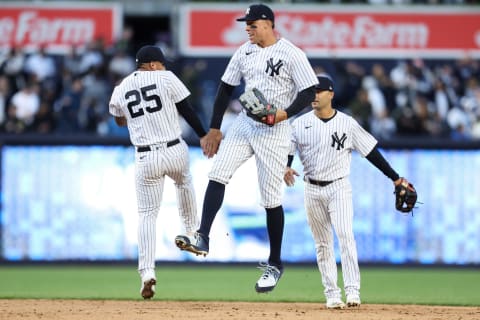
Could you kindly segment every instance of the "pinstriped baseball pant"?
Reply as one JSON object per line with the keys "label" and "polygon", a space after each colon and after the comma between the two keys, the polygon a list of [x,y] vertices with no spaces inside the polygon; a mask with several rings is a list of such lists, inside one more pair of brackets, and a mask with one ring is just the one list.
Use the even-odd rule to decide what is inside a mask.
{"label": "pinstriped baseball pant", "polygon": [[333,230],[337,236],[341,252],[341,263],[344,282],[345,294],[359,294],[360,286],[360,273],[358,263],[356,244],[353,231],[353,212],[352,191],[350,182],[347,176],[345,178],[335,181],[328,186],[322,187],[305,182],[305,204],[307,215],[307,220],[312,232],[315,244],[318,267],[322,277],[322,282],[326,298],[341,298],[341,290],[337,283],[337,268],[334,251],[334,239]]}
{"label": "pinstriped baseball pant", "polygon": [[255,154],[255,158],[257,169],[258,181],[261,197],[261,206],[268,208],[274,208],[282,205],[283,186],[283,175],[287,161],[291,134],[291,128],[288,122],[276,124],[273,128],[248,118],[245,114],[241,113],[228,130],[224,140],[221,144],[209,175],[209,179],[224,184],[228,183],[236,170],[251,157]]}
{"label": "pinstriped baseball pant", "polygon": [[188,146],[183,140],[179,144],[169,147],[162,145],[149,152],[136,152],[135,158],[136,188],[137,202],[139,218],[138,231],[138,270],[151,269],[155,268],[156,230],[156,222],[162,200],[165,178],[166,175],[173,180],[176,188],[176,193],[180,219],[187,233],[193,232],[198,228],[199,222],[197,214],[197,209],[196,198],[189,168],[189,163]]}

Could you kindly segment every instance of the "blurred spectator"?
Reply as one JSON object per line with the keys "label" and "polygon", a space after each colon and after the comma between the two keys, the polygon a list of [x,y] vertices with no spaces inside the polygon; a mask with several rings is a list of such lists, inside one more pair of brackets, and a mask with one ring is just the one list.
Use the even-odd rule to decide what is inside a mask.
{"label": "blurred spectator", "polygon": [[105,59],[104,55],[105,51],[104,44],[102,39],[97,39],[86,45],[87,46],[86,50],[81,55],[79,67],[79,71],[81,74],[85,74],[89,72],[93,68],[99,69],[104,67]]}
{"label": "blurred spectator", "polygon": [[335,73],[332,78],[335,80],[335,100],[338,105],[344,108],[349,105],[354,96],[354,93],[358,91],[362,86],[362,80],[365,75],[365,69],[361,65],[354,61],[346,61],[334,60],[335,69]]}
{"label": "blurred spectator", "polygon": [[3,73],[8,77],[12,91],[16,92],[25,85],[25,79],[23,71],[25,62],[25,55],[22,48],[19,46],[11,48],[9,54],[1,65],[0,70]]}
{"label": "blurred spectator", "polygon": [[124,26],[120,38],[116,40],[116,41],[113,46],[113,50],[114,52],[118,51],[122,51],[123,52],[127,55],[133,57],[134,57],[136,52],[134,47],[133,42],[134,31],[131,26]]}
{"label": "blurred spectator", "polygon": [[56,78],[57,69],[55,61],[51,56],[47,54],[45,46],[40,46],[37,52],[32,53],[27,57],[25,61],[24,70],[30,80],[40,83],[48,80],[52,80]]}
{"label": "blurred spectator", "polygon": [[126,54],[126,52],[122,49],[117,49],[113,54],[108,66],[108,71],[111,77],[112,83],[116,83],[127,75],[134,71],[136,67],[134,58]]}
{"label": "blurred spectator", "polygon": [[431,70],[425,65],[424,60],[419,58],[415,58],[408,65],[408,87],[410,91],[410,98],[413,103],[417,95],[421,95],[425,97],[430,97],[433,89],[434,80],[434,76]]}
{"label": "blurred spectator", "polygon": [[[367,98],[370,103],[372,112],[369,120],[369,124],[367,127],[374,136],[378,138],[386,139],[390,138],[396,132],[396,126],[394,121],[390,117],[389,110],[386,106],[386,100],[384,95],[378,85],[378,81],[376,77],[372,75],[363,77],[362,86],[367,93]],[[381,70],[379,73],[378,66],[377,67],[376,75],[381,77]]]}
{"label": "blurred spectator", "polygon": [[54,111],[56,119],[56,132],[64,134],[65,133],[80,133],[79,116],[79,111],[80,111],[83,94],[83,82],[81,77],[75,77],[72,82],[71,85],[65,88],[59,99],[55,102]]}
{"label": "blurred spectator", "polygon": [[40,107],[40,97],[38,91],[39,89],[37,84],[32,82],[28,82],[25,87],[13,95],[11,101],[8,111],[8,115],[5,127],[5,132],[16,133],[28,132],[31,128],[36,114]]}
{"label": "blurred spectator", "polygon": [[455,73],[458,78],[462,81],[465,81],[473,77],[479,78],[480,76],[480,69],[479,62],[475,60],[468,56],[465,56],[455,62]]}
{"label": "blurred spectator", "polygon": [[77,46],[71,46],[67,54],[63,56],[62,62],[61,73],[62,78],[69,81],[74,78],[80,75],[82,71],[82,67],[81,63],[82,59],[82,56],[80,52],[80,48]]}
{"label": "blurred spectator", "polygon": [[390,78],[386,71],[384,66],[379,63],[375,63],[372,67],[372,77],[376,80],[377,86],[381,92],[384,98],[385,102],[384,101],[385,106],[388,110],[388,113],[394,110],[396,105],[395,100],[396,90],[393,82]]}
{"label": "blurred spectator", "polygon": [[91,68],[90,72],[83,78],[84,91],[82,96],[81,107],[79,111],[79,121],[81,129],[91,133],[97,133],[98,126],[108,114],[108,109],[109,95],[113,89],[112,85],[108,81],[101,69],[97,68]]}
{"label": "blurred spectator", "polygon": [[445,121],[448,112],[453,106],[453,102],[452,104],[447,93],[445,84],[439,79],[435,79],[434,90],[434,104],[439,117],[442,121]]}
{"label": "blurred spectator", "polygon": [[365,129],[370,132],[370,120],[372,116],[372,106],[368,98],[368,92],[365,88],[360,88],[356,93],[355,97],[350,103],[347,110],[344,111],[349,114]]}

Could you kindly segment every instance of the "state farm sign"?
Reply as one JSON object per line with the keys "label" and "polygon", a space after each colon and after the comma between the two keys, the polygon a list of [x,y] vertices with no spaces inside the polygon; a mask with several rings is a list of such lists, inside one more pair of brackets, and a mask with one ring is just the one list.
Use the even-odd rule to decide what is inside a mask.
{"label": "state farm sign", "polygon": [[[310,57],[374,57],[395,58],[408,56],[443,57],[456,57],[464,55],[480,56],[480,8],[466,7],[441,7],[429,6],[401,7],[393,6],[380,9],[370,6],[323,6],[319,5],[301,6],[271,6],[275,13],[275,28],[279,34],[305,50]],[[245,7],[233,6],[185,5],[180,9],[179,37],[180,51],[186,55],[222,56],[229,55],[241,44],[247,40],[244,24],[234,20],[243,15]]]}
{"label": "state farm sign", "polygon": [[0,48],[19,46],[27,48],[43,45],[54,51],[63,51],[74,45],[84,45],[97,38],[103,38],[106,43],[112,43],[119,34],[122,24],[122,18],[121,7],[113,4],[69,3],[46,5],[27,4],[23,5],[0,3]]}

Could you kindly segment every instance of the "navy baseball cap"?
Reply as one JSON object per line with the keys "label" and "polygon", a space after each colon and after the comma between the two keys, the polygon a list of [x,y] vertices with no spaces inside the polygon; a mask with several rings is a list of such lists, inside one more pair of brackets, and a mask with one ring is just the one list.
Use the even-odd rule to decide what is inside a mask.
{"label": "navy baseball cap", "polygon": [[236,19],[238,21],[246,21],[265,20],[269,20],[273,22],[274,22],[274,14],[272,10],[267,6],[263,4],[253,4],[246,10],[245,15],[246,16]]}
{"label": "navy baseball cap", "polygon": [[143,63],[147,63],[155,61],[161,62],[161,63],[165,64],[166,60],[164,55],[162,51],[159,47],[150,45],[148,45],[141,48],[140,48],[136,55],[136,62],[137,66],[141,65]]}
{"label": "navy baseball cap", "polygon": [[316,90],[319,91],[334,91],[333,86],[333,82],[329,77],[323,76],[317,76],[317,78],[319,82],[315,87]]}

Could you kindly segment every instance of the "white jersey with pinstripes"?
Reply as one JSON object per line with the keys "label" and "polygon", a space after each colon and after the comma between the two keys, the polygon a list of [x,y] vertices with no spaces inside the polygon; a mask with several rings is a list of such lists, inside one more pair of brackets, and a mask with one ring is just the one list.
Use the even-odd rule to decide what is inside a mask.
{"label": "white jersey with pinstripes", "polygon": [[311,111],[295,119],[292,124],[294,129],[293,136],[295,144],[299,151],[299,155],[303,165],[305,176],[312,179],[320,181],[329,181],[348,176],[350,172],[351,156],[352,150],[357,150],[361,156],[365,157],[377,145],[377,140],[369,133],[359,125],[357,121],[350,116],[337,110],[335,115],[326,122],[320,119]]}
{"label": "white jersey with pinstripes", "polygon": [[[261,195],[261,205],[267,208],[273,208],[281,205],[282,188],[284,167],[287,160],[291,133],[291,127],[289,121],[283,121],[271,127],[251,119],[243,111],[230,127],[220,147],[209,175],[210,179],[221,183],[227,184],[237,168],[254,155],[256,160],[259,187]],[[256,88],[260,90],[271,104],[280,109],[285,109],[290,106],[300,91],[313,86],[319,82],[304,52],[285,39],[280,39],[274,44],[264,48],[248,42],[239,47],[230,60],[221,80],[229,85],[238,86],[243,78],[245,82],[245,90]]]}
{"label": "white jersey with pinstripes", "polygon": [[263,48],[249,42],[244,43],[233,55],[222,77],[222,81],[233,86],[238,86],[243,78],[245,82],[245,91],[254,88],[259,89],[263,94],[269,103],[273,104],[276,108],[285,109],[291,105],[298,92],[314,85],[318,82],[315,74],[304,52],[284,38],[281,38],[273,45]]}
{"label": "white jersey with pinstripes", "polygon": [[135,185],[139,218],[138,229],[138,269],[142,277],[155,269],[156,247],[156,222],[163,195],[165,176],[170,177],[175,183],[177,202],[180,218],[186,233],[193,233],[198,227],[199,223],[195,193],[189,166],[189,159],[188,146],[181,137],[181,131],[178,118],[178,113],[175,103],[179,102],[188,97],[190,93],[183,83],[170,71],[135,71],[124,79],[113,91],[109,106],[110,113],[114,116],[126,118],[131,141],[134,146],[148,147],[146,151],[140,151],[136,147],[135,160]]}
{"label": "white jersey with pinstripes", "polygon": [[[304,168],[305,181],[305,207],[308,221],[315,243],[318,268],[321,273],[326,299],[341,299],[342,294],[337,282],[337,268],[334,251],[334,244],[333,229],[337,236],[341,250],[340,254],[341,259],[345,296],[360,296],[360,273],[358,263],[356,244],[353,231],[353,206],[351,185],[349,179],[352,150],[356,150],[364,157],[370,153],[377,143],[376,139],[366,131],[351,117],[339,111],[335,113],[333,117],[325,121],[318,118],[312,111],[299,117],[293,121],[293,129],[291,155],[297,149]],[[323,186],[312,184],[309,179],[332,182]]]}
{"label": "white jersey with pinstripes", "polygon": [[181,81],[170,71],[136,71],[128,76],[118,85],[114,89],[109,106],[110,113],[115,116],[126,117],[131,141],[134,146],[142,146],[174,140],[181,135],[181,131],[178,118],[178,113],[175,104],[183,100],[190,95],[189,91]]}

